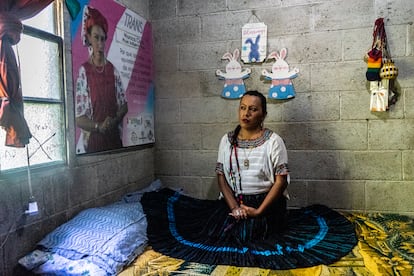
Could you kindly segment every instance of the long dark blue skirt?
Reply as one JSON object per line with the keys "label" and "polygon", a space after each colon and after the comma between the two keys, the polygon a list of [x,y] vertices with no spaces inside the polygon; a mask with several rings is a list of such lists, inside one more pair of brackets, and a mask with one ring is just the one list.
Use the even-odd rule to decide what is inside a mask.
{"label": "long dark blue skirt", "polygon": [[[354,227],[343,215],[323,205],[314,205],[300,209],[291,209],[285,213],[281,212],[274,216],[268,214],[260,218],[250,219],[237,221],[229,215],[229,210],[224,200],[203,200],[189,197],[169,189],[163,189],[156,192],[145,193],[141,201],[148,223],[147,231],[150,244],[154,250],[168,256],[194,262],[218,265],[228,265],[248,267],[258,267],[279,270],[307,267],[322,264],[331,264],[350,252],[357,243]],[[262,198],[253,197],[242,198],[247,205],[254,206],[260,202]],[[284,209],[285,201],[280,201],[269,213]]]}

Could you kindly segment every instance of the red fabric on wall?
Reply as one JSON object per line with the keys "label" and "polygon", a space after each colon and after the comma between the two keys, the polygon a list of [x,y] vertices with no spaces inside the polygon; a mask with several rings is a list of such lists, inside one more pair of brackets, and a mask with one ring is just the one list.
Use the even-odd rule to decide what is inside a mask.
{"label": "red fabric on wall", "polygon": [[20,37],[22,30],[22,25],[21,20],[27,19],[32,17],[53,2],[53,0],[1,0],[0,3],[0,103],[0,126],[6,130],[6,146],[23,147],[29,143],[29,139],[32,137],[26,121],[23,114],[23,105],[22,92],[20,88],[20,75],[16,60],[12,46],[16,44],[20,41]]}

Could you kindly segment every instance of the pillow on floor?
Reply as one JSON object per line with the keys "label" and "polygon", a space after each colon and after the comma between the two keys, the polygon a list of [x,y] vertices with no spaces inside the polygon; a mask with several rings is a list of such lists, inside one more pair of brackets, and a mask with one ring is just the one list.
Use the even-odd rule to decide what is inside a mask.
{"label": "pillow on floor", "polygon": [[[55,260],[71,260],[66,263],[72,267],[77,261],[95,266],[104,271],[110,275],[114,275],[120,271],[140,254],[142,253],[147,242],[146,227],[147,229],[147,222],[140,203],[136,202],[127,203],[123,202],[119,202],[107,206],[87,209],[81,212],[71,220],[60,226],[50,233],[42,240],[38,244],[38,249],[46,254],[42,258],[38,258],[36,263],[28,263],[27,261],[35,258],[22,258],[19,262],[28,269],[38,273],[43,273],[40,266],[47,267],[50,274],[53,269],[53,261],[60,264],[55,266],[58,272],[63,270],[62,263]],[[53,256],[53,260],[49,260]]]}

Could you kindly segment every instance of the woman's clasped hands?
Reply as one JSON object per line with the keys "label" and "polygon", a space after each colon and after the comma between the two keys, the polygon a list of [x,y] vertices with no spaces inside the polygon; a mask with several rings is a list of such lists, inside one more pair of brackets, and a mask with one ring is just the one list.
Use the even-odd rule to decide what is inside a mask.
{"label": "woman's clasped hands", "polygon": [[117,123],[118,123],[116,119],[108,116],[99,126],[99,132],[101,133],[105,133],[116,127],[117,127]]}
{"label": "woman's clasped hands", "polygon": [[254,208],[241,204],[240,207],[237,207],[233,208],[231,213],[228,214],[238,220],[242,219],[246,219],[249,217],[253,217],[258,216],[258,210],[255,208]]}

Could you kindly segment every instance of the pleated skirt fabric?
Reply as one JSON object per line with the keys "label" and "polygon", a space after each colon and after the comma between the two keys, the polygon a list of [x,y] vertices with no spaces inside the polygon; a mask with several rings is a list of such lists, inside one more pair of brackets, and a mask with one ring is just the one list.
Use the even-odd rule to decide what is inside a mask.
{"label": "pleated skirt fabric", "polygon": [[[168,256],[188,261],[214,265],[229,265],[245,267],[257,267],[276,270],[281,270],[308,267],[323,264],[328,265],[338,260],[350,252],[357,243],[354,225],[339,213],[323,205],[314,205],[300,209],[290,209],[285,213],[279,212],[279,216],[266,215],[259,218],[236,221],[233,217],[229,216],[229,210],[224,200],[203,200],[190,197],[166,188],[159,191],[145,193],[141,201],[148,224],[147,232],[149,243],[154,250]],[[261,202],[261,196],[243,197],[246,203],[252,206]],[[285,201],[281,201],[268,211],[274,213],[285,208]]]}

